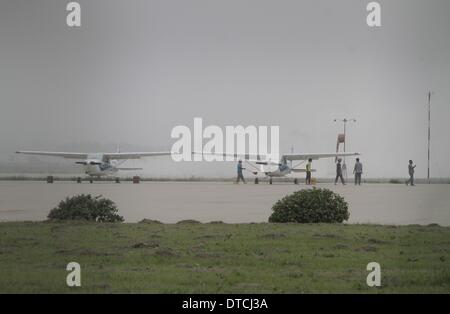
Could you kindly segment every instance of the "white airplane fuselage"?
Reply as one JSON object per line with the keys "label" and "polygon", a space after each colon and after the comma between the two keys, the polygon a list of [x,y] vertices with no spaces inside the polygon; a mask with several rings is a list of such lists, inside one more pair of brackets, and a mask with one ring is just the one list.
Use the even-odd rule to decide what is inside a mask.
{"label": "white airplane fuselage", "polygon": [[291,168],[286,164],[280,163],[280,164],[276,170],[270,171],[265,172],[266,176],[271,177],[283,177],[291,173]]}
{"label": "white airplane fuselage", "polygon": [[[265,161],[260,162],[256,162],[256,164],[261,166],[261,170],[259,172],[269,177],[283,177],[290,174],[292,171],[292,169],[288,164],[286,160],[282,159],[278,163],[274,163],[270,161],[268,162],[263,162]],[[254,172],[254,174],[257,174],[258,172]]]}
{"label": "white airplane fuselage", "polygon": [[84,168],[84,173],[90,176],[107,176],[115,174],[118,172],[118,169],[108,163],[100,163],[102,164],[97,164],[93,165],[89,164],[83,166]]}
{"label": "white airplane fuselage", "polygon": [[116,167],[117,163],[115,160],[111,161],[106,158],[101,154],[90,154],[85,161],[75,162],[78,164],[83,165],[84,173],[90,176],[94,176],[98,177],[103,176],[108,176],[116,174],[120,170]]}
{"label": "white airplane fuselage", "polygon": [[24,150],[19,150],[15,152],[18,154],[34,155],[52,157],[57,157],[75,160],[75,164],[83,166],[84,173],[90,176],[97,176],[95,177],[114,175],[120,170],[127,170],[129,171],[142,170],[142,168],[129,168],[121,167],[121,164],[127,160],[134,159],[139,159],[145,157],[154,157],[171,155],[171,151],[157,152],[126,152],[106,153],[95,153],[73,152],[36,151]]}

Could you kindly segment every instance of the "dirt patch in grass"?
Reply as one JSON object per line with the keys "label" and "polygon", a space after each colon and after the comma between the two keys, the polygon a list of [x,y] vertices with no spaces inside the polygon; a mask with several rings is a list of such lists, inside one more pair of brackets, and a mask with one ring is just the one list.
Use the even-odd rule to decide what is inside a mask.
{"label": "dirt patch in grass", "polygon": [[355,251],[360,252],[377,252],[378,250],[378,248],[374,246],[365,246],[355,249]]}
{"label": "dirt patch in grass", "polygon": [[150,248],[157,248],[159,247],[159,243],[153,242],[147,243],[141,242],[140,242],[133,244],[131,247],[135,249]]}

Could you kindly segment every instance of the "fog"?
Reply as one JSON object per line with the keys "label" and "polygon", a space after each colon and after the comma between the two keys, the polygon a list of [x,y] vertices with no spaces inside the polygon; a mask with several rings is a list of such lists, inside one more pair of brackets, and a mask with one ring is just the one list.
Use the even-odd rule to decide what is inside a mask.
{"label": "fog", "polygon": [[[361,152],[366,177],[390,177],[407,175],[407,159],[415,160],[417,177],[426,177],[427,147],[427,91],[432,90],[432,113],[431,176],[450,177],[449,153],[450,81],[450,2],[410,0],[381,1],[381,28],[369,28],[366,23],[366,1],[231,0],[81,1],[81,28],[71,28],[66,25],[66,0],[0,1],[0,161],[28,161],[27,157],[13,155],[15,150],[115,151],[119,143],[122,150],[169,150],[176,140],[170,138],[171,129],[178,124],[193,127],[193,117],[202,117],[204,125],[278,125],[280,129],[280,151],[290,153],[292,146],[297,153],[335,151],[337,133],[342,132],[342,125],[334,122],[334,118],[357,118],[357,123],[348,123],[347,150]],[[131,163],[131,165],[144,165],[146,173],[161,176],[231,176],[235,173],[234,163],[172,162],[169,157]],[[333,159],[315,163],[319,176],[330,176],[333,171]]]}

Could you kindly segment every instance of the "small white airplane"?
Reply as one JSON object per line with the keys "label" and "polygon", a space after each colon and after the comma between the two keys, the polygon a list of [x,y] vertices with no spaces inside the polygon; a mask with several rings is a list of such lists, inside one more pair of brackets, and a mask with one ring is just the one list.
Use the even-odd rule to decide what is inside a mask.
{"label": "small white airplane", "polygon": [[[361,154],[354,152],[319,153],[299,154],[286,154],[282,155],[279,161],[270,159],[270,155],[251,155],[247,154],[243,155],[224,153],[214,153],[194,152],[194,154],[198,154],[220,156],[225,160],[230,157],[234,158],[234,160],[241,160],[246,162],[252,168],[251,172],[257,176],[260,174],[269,177],[269,183],[272,184],[272,177],[283,177],[289,174],[293,173],[306,172],[306,169],[298,167],[309,159],[316,160],[323,158],[333,158],[353,156],[357,156]],[[293,166],[293,161],[301,161],[297,164]],[[293,179],[296,184],[298,179]],[[312,169],[312,173],[317,170]],[[257,177],[255,181],[257,183]]]}
{"label": "small white airplane", "polygon": [[132,159],[139,159],[143,157],[152,157],[170,155],[172,152],[133,152],[101,153],[88,153],[66,152],[29,151],[18,151],[15,153],[19,154],[36,155],[45,156],[62,157],[68,159],[81,160],[75,162],[76,164],[83,165],[85,174],[94,177],[108,176],[116,174],[120,170],[142,170],[142,168],[128,168],[120,167],[121,164],[127,160]]}

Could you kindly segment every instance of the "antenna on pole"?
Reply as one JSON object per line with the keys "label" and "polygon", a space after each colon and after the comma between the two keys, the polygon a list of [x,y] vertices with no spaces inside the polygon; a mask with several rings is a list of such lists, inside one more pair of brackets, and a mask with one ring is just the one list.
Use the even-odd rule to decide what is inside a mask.
{"label": "antenna on pole", "polygon": [[[349,119],[345,118],[341,119],[336,119],[338,118],[334,119],[334,122],[342,122],[343,124],[343,131],[342,136],[338,135],[337,151],[338,153],[339,145],[342,141],[343,145],[344,153],[346,152],[346,126],[348,122],[356,122],[356,119],[353,118]],[[343,162],[342,169],[344,173],[346,178],[347,178],[347,169],[345,155],[343,158]]]}
{"label": "antenna on pole", "polygon": [[430,184],[430,148],[431,130],[431,91],[429,91],[428,94],[428,142],[427,161],[427,176],[428,184]]}

